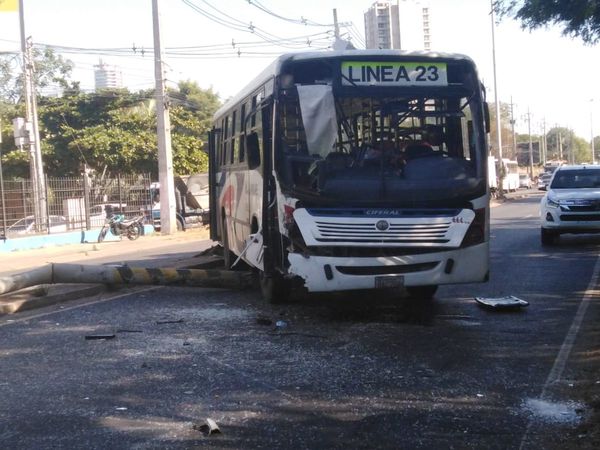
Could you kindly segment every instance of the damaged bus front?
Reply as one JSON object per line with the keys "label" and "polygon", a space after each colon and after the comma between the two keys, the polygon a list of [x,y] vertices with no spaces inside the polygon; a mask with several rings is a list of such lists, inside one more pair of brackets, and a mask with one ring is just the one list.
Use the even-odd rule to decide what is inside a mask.
{"label": "damaged bus front", "polygon": [[486,281],[488,274],[489,246],[489,191],[487,179],[486,130],[489,121],[480,83],[473,62],[465,56],[366,50],[329,53],[283,55],[254,82],[216,114],[210,141],[211,211],[220,211],[211,217],[212,238],[223,242],[227,265],[240,258],[259,270],[264,296],[274,301],[283,299],[292,282],[302,285],[310,292],[386,288],[406,288],[413,296],[432,297],[438,285]]}

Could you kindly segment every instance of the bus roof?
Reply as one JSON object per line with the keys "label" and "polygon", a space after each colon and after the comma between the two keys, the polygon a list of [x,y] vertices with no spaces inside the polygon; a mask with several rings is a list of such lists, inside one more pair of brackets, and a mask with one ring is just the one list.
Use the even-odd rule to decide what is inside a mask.
{"label": "bus roof", "polygon": [[453,53],[414,51],[412,52],[398,50],[367,49],[363,50],[324,51],[300,52],[282,54],[268,66],[236,95],[231,98],[220,108],[216,112],[213,118],[215,119],[221,116],[233,106],[252,94],[258,88],[269,80],[280,74],[281,68],[284,64],[290,61],[301,61],[325,59],[359,58],[382,57],[398,57],[402,59],[408,59],[412,57],[431,59],[462,61],[468,62],[474,65],[473,59],[465,55]]}

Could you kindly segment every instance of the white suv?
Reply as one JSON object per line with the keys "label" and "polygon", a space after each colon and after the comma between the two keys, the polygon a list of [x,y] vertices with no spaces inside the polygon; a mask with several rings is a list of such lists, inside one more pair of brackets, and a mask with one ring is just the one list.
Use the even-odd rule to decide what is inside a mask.
{"label": "white suv", "polygon": [[541,224],[541,241],[543,245],[555,244],[560,234],[567,233],[600,233],[600,166],[586,165],[574,165],[572,166],[561,166],[555,172],[548,186],[547,191],[542,199],[540,208]]}

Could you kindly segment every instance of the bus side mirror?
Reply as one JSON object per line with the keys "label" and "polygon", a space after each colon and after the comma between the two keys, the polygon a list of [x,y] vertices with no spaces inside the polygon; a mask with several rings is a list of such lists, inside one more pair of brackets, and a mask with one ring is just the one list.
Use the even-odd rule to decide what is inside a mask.
{"label": "bus side mirror", "polygon": [[490,115],[489,106],[487,102],[484,102],[484,115],[485,127],[486,133],[490,133],[491,129],[490,128]]}
{"label": "bus side mirror", "polygon": [[258,134],[255,131],[246,136],[246,147],[248,160],[248,164],[250,171],[259,167],[261,163],[260,156],[260,150]]}

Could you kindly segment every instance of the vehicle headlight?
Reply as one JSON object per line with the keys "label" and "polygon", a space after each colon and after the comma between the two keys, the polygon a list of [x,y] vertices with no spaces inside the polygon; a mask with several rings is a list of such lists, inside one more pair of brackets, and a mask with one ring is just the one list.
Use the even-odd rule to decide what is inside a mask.
{"label": "vehicle headlight", "polygon": [[559,201],[551,196],[547,196],[546,201],[547,206],[550,207],[555,208],[559,208],[560,206]]}

